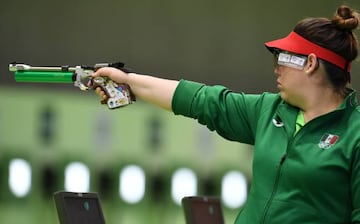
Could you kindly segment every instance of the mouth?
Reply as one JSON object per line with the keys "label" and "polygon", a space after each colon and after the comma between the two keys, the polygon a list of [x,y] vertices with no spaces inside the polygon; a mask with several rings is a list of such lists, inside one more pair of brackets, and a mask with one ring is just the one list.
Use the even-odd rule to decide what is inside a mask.
{"label": "mouth", "polygon": [[280,88],[282,86],[280,81],[277,81],[277,87]]}
{"label": "mouth", "polygon": [[277,84],[277,88],[280,92],[284,91],[284,87],[279,81]]}

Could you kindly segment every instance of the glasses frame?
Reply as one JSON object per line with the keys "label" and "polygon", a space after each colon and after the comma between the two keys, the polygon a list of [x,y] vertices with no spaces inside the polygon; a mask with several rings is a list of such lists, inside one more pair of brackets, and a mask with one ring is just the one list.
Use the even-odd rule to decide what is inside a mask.
{"label": "glasses frame", "polygon": [[302,71],[306,63],[308,57],[305,55],[297,54],[279,49],[275,49],[273,50],[274,60],[274,66],[282,65],[287,67],[294,68]]}

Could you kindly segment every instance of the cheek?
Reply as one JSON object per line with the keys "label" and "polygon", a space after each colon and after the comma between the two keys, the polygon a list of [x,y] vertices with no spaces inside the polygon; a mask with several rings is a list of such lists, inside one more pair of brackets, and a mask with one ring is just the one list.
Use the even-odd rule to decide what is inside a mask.
{"label": "cheek", "polygon": [[282,75],[282,80],[290,85],[292,85],[301,86],[304,80],[303,81],[303,76],[302,72],[298,72],[298,71],[291,68],[288,68],[283,66]]}
{"label": "cheek", "polygon": [[287,81],[289,84],[290,85],[294,87],[299,87],[303,84],[302,83],[301,81],[296,79],[297,78],[290,78],[288,77]]}

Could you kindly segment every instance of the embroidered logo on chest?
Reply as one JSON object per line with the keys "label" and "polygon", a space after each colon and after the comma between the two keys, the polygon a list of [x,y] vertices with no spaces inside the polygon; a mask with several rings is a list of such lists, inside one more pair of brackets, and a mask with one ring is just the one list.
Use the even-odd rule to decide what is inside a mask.
{"label": "embroidered logo on chest", "polygon": [[339,136],[331,134],[325,134],[320,140],[320,142],[318,144],[319,147],[323,149],[327,149],[331,147],[336,143],[339,138]]}
{"label": "embroidered logo on chest", "polygon": [[278,118],[273,118],[272,123],[273,121],[274,126],[279,127],[283,127],[284,125],[284,123]]}

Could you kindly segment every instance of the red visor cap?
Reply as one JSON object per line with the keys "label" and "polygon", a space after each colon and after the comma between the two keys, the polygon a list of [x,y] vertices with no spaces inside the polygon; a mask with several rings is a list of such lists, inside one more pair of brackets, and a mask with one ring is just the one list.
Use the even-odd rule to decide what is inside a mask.
{"label": "red visor cap", "polygon": [[272,52],[274,48],[281,49],[279,50],[284,50],[298,54],[304,55],[308,55],[312,53],[316,54],[317,57],[322,59],[333,64],[346,71],[350,72],[351,68],[351,63],[346,61],[346,59],[339,55],[329,50],[311,42],[304,38],[295,32],[293,30],[289,35],[284,38],[268,42],[265,43],[265,46]]}

